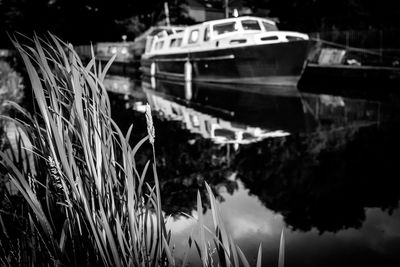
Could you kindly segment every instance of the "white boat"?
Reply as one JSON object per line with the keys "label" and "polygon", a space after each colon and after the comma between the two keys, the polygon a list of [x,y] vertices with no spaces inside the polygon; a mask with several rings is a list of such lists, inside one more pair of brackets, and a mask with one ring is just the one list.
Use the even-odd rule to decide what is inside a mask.
{"label": "white boat", "polygon": [[279,31],[274,21],[256,17],[245,16],[243,17],[231,18],[209,21],[187,27],[182,30],[168,33],[164,31],[148,39],[145,52],[142,56],[141,64],[143,73],[150,76],[189,81],[199,81],[228,83],[233,82],[281,85],[296,85],[303,71],[312,43],[306,34],[288,31]]}

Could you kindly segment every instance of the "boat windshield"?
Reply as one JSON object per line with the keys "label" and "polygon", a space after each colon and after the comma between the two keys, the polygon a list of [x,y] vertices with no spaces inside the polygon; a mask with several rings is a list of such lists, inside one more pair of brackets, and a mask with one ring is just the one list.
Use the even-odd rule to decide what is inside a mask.
{"label": "boat windshield", "polygon": [[227,22],[219,24],[214,25],[213,28],[213,33],[216,35],[220,35],[226,33],[233,32],[238,30],[235,21],[231,22]]}
{"label": "boat windshield", "polygon": [[261,29],[259,22],[256,20],[242,20],[241,23],[244,30],[256,30],[260,31]]}
{"label": "boat windshield", "polygon": [[262,23],[266,31],[278,31],[278,30],[277,26],[273,24],[266,21],[262,21]]}

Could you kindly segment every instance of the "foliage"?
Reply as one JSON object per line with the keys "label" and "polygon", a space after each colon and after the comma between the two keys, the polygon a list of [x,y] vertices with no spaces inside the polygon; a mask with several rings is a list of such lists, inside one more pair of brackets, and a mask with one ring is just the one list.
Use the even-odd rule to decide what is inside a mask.
{"label": "foliage", "polygon": [[[0,59],[0,115],[7,115],[9,111],[8,101],[10,101],[18,103],[22,100],[24,93],[23,91],[24,87],[22,83],[22,78],[17,72],[12,69],[7,61]],[[4,150],[4,128],[5,126],[4,119],[0,117],[0,150]],[[2,177],[0,179],[3,180]]]}
{"label": "foliage", "polygon": [[400,195],[398,189],[400,182],[393,173],[397,172],[400,161],[397,155],[400,148],[398,137],[400,130],[399,126],[385,127],[383,123],[378,127],[374,126],[315,133],[303,136],[292,135],[281,140],[274,139],[266,140],[256,145],[250,145],[242,149],[235,158],[233,164],[237,166],[238,176],[249,190],[250,194],[256,195],[261,202],[269,209],[283,215],[285,223],[295,230],[306,231],[314,229],[320,232],[336,232],[346,229],[362,227],[366,217],[367,208],[378,207],[390,214],[398,207]]}
{"label": "foliage", "polygon": [[6,101],[20,102],[23,96],[23,90],[22,77],[18,73],[14,71],[6,61],[0,60],[0,114],[5,114],[7,109],[7,105]]}
{"label": "foliage", "polygon": [[[155,133],[150,108],[146,109],[147,133],[133,148],[128,143],[134,126],[131,126],[125,136],[110,116],[110,103],[102,82],[110,63],[103,68],[96,66],[95,57],[85,67],[71,46],[51,34],[47,42],[36,36],[25,44],[13,40],[15,46],[20,53],[26,66],[34,95],[36,113],[32,116],[16,103],[12,106],[22,114],[23,119],[9,119],[15,123],[20,134],[15,148],[0,152],[1,170],[10,179],[8,187],[18,190],[19,194],[2,188],[5,198],[0,215],[2,230],[0,234],[0,261],[5,266],[175,266],[175,260],[169,244],[170,234],[166,229],[164,216],[161,207],[161,198],[154,151]],[[211,188],[206,184],[214,222],[214,231],[207,230],[202,217],[202,201],[199,193],[197,200],[198,220],[200,239],[194,242],[199,253],[203,266],[213,266],[215,261],[221,266],[242,266],[249,266],[248,261],[225,229]],[[136,153],[146,141],[150,144],[153,152],[143,169],[138,169],[135,160]],[[210,232],[213,248],[205,237],[205,231]],[[261,246],[258,253],[257,266],[261,266]],[[152,186],[146,181],[150,176],[153,181]],[[181,265],[186,266],[187,256]]]}
{"label": "foliage", "polygon": [[[125,0],[108,1],[104,0],[38,0],[32,1],[2,0],[0,4],[0,21],[4,22],[0,26],[0,39],[4,44],[8,41],[7,36],[3,33],[17,31],[30,34],[34,31],[40,33],[49,31],[55,32],[64,39],[77,43],[83,43],[105,41],[120,41],[123,34],[131,36],[126,30],[131,31],[133,26],[131,18],[137,17],[144,26],[148,28],[164,18],[163,9],[164,2],[169,2],[171,21],[175,23],[192,23],[182,7],[188,0],[148,0],[138,4],[133,1]],[[280,19],[282,29],[300,30],[305,32],[324,31],[330,31],[334,25],[341,30],[354,29],[362,29],[366,30],[370,27],[382,29],[391,28],[399,28],[399,11],[396,0],[386,0],[379,2],[370,0],[366,1],[354,0],[326,0],[322,1],[312,0],[245,0],[241,1],[229,1],[232,7],[237,6],[250,7],[256,15],[267,15]],[[222,1],[198,0],[205,6],[211,4],[215,6]]]}

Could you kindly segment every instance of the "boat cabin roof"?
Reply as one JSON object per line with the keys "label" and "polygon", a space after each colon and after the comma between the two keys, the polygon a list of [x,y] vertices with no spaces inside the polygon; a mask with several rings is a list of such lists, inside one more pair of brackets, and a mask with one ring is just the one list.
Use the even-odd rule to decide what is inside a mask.
{"label": "boat cabin roof", "polygon": [[[219,43],[215,44],[218,40],[226,40],[235,36],[241,39],[226,41],[231,43],[238,42],[233,45],[242,45],[243,42],[250,42],[250,39],[243,41],[247,36],[271,33],[279,31],[274,20],[263,18],[248,16],[239,17],[229,18],[207,21],[199,24],[188,26],[183,29],[181,28],[169,31],[163,31],[157,34],[154,39],[150,40],[151,42],[146,50],[147,53],[172,53],[182,51],[181,48],[198,47],[198,49],[210,49],[216,45],[220,48],[226,46],[223,41]],[[277,37],[271,40],[275,41]],[[260,41],[252,41],[256,43]]]}
{"label": "boat cabin roof", "polygon": [[[264,18],[249,16],[240,16],[242,17],[237,17],[227,18],[209,21],[204,22],[201,24],[212,25],[223,23],[233,22],[247,20],[254,20],[263,21],[275,26],[276,26],[276,22],[272,20]],[[193,25],[195,26],[199,25],[197,24],[198,25]]]}

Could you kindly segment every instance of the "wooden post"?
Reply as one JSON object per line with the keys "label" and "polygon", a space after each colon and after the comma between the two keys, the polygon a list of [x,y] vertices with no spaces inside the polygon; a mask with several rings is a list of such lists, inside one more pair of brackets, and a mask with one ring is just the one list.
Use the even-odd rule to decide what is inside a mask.
{"label": "wooden post", "polygon": [[230,0],[225,0],[225,18],[228,18],[229,16],[229,10],[228,1]]}
{"label": "wooden post", "polygon": [[170,26],[170,22],[169,13],[168,3],[166,2],[164,2],[164,6],[166,19],[166,25],[169,26]]}
{"label": "wooden post", "polygon": [[192,81],[192,65],[189,60],[187,60],[184,65],[184,76],[185,82]]}
{"label": "wooden post", "polygon": [[191,100],[192,98],[192,65],[189,60],[187,60],[184,65],[184,71],[185,89],[185,99],[187,100]]}
{"label": "wooden post", "polygon": [[155,76],[156,72],[156,63],[154,62],[152,62],[150,66],[150,74],[153,78]]}
{"label": "wooden post", "polygon": [[185,81],[185,87],[184,85],[185,93],[185,99],[190,101],[191,100],[193,95],[192,90],[192,82],[190,81]]}
{"label": "wooden post", "polygon": [[382,28],[379,32],[379,46],[380,52],[379,50],[380,54],[380,63],[384,62],[383,61],[383,32]]}

